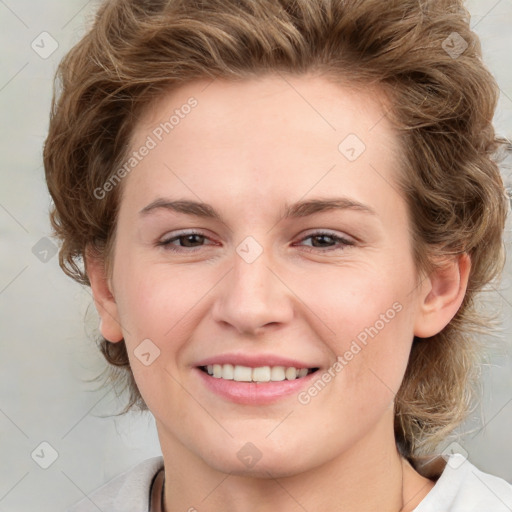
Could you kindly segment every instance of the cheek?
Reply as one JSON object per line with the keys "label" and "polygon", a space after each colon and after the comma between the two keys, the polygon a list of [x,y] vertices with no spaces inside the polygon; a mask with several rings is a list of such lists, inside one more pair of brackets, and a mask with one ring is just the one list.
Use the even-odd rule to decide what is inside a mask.
{"label": "cheek", "polygon": [[[118,308],[122,323],[127,332],[126,340],[137,341],[133,338],[147,338],[154,339],[156,344],[160,344],[169,339],[178,339],[175,333],[183,330],[190,324],[194,309],[212,287],[200,272],[188,271],[163,263],[153,264],[142,259],[137,260],[125,260],[119,267],[119,295]],[[129,280],[122,277],[130,276]]]}
{"label": "cheek", "polygon": [[[183,391],[180,385],[182,356],[196,324],[194,317],[194,308],[210,288],[197,272],[183,272],[170,265],[149,263],[142,258],[128,257],[118,263],[116,270],[117,274],[118,310],[133,375],[142,396],[150,410],[157,414],[163,404],[181,404],[183,399]],[[186,407],[175,407],[173,413],[177,419],[186,412]],[[151,354],[144,359],[146,353]]]}
{"label": "cheek", "polygon": [[333,360],[338,359],[339,364],[333,369],[337,388],[342,401],[351,402],[353,407],[361,411],[377,402],[384,404],[391,401],[399,388],[406,368],[413,337],[414,314],[410,294],[414,281],[414,275],[405,265],[401,276],[383,272],[341,272],[334,274],[328,289],[309,283],[308,298],[314,309],[332,332],[325,339],[328,343]]}
{"label": "cheek", "polygon": [[363,344],[377,336],[380,338],[395,337],[399,332],[410,329],[411,325],[410,319],[411,313],[408,303],[413,281],[405,276],[399,277],[391,276],[384,267],[372,269],[335,269],[324,279],[306,277],[301,286],[303,294],[314,313],[318,315],[330,329],[332,337],[343,349],[350,340],[357,339]]}

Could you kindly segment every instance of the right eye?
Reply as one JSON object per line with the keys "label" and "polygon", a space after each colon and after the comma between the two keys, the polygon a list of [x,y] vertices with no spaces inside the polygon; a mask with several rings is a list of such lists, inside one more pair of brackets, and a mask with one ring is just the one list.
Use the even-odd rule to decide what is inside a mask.
{"label": "right eye", "polygon": [[[156,244],[163,247],[167,250],[174,252],[195,252],[203,246],[202,242],[209,239],[205,235],[200,232],[192,231],[175,235],[169,238],[165,238]],[[175,241],[180,244],[176,246]],[[207,245],[213,245],[212,243]]]}

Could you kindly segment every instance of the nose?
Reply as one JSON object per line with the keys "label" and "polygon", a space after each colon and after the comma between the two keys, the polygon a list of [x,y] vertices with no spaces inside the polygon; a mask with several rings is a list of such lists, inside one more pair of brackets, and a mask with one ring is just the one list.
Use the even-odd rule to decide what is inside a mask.
{"label": "nose", "polygon": [[248,335],[257,335],[266,327],[275,327],[288,323],[293,317],[294,312],[293,303],[293,294],[288,283],[284,282],[278,270],[265,251],[254,261],[249,263],[235,252],[233,259],[233,268],[221,282],[213,308],[213,314],[214,320],[234,328],[240,333]]}

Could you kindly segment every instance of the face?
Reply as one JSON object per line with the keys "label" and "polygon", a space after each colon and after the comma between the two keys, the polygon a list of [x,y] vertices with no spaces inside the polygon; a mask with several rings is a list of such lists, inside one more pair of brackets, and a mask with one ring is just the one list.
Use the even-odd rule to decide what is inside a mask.
{"label": "face", "polygon": [[[111,312],[103,318],[104,335],[114,341],[124,338],[137,384],[157,423],[162,448],[199,459],[212,468],[233,473],[287,475],[305,471],[344,455],[354,446],[374,448],[392,433],[394,396],[401,383],[420,314],[418,278],[413,259],[406,204],[396,185],[400,154],[398,139],[386,117],[377,92],[349,89],[314,76],[287,78],[271,76],[236,83],[220,80],[190,83],[165,97],[138,123],[130,147],[138,153],[126,167],[113,256]],[[255,466],[249,461],[262,457]]]}

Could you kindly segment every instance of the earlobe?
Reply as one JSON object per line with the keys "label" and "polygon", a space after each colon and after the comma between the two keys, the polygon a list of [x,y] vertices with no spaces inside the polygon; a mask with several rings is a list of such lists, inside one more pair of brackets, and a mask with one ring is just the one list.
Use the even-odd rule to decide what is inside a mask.
{"label": "earlobe", "polygon": [[118,308],[107,277],[103,260],[96,255],[89,247],[85,255],[85,266],[90,283],[96,309],[100,317],[100,331],[103,337],[111,342],[115,342],[122,341],[123,335],[119,319]]}
{"label": "earlobe", "polygon": [[427,277],[419,297],[419,309],[415,324],[414,335],[421,338],[427,338],[439,333],[454,317],[462,304],[467,288],[471,265],[470,256],[465,253],[444,262]]}

